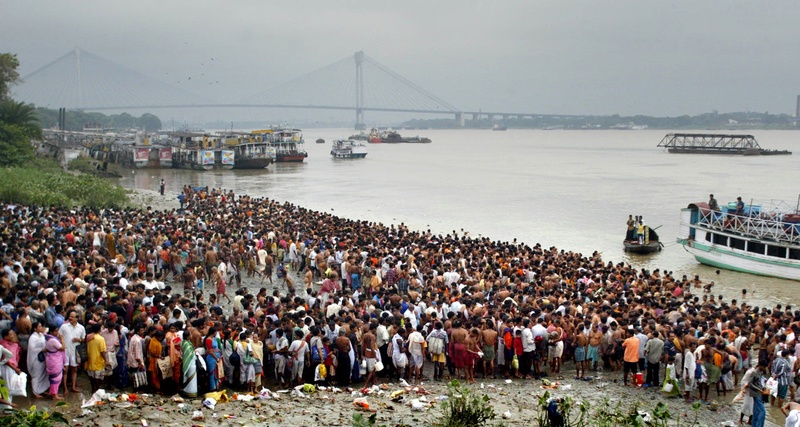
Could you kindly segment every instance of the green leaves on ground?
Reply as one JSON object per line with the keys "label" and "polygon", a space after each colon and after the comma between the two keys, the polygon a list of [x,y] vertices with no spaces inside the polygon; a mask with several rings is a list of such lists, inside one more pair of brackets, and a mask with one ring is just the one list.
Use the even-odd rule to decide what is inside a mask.
{"label": "green leaves on ground", "polygon": [[[32,406],[26,410],[8,410],[6,413],[0,414],[0,425],[4,426],[27,427],[48,427],[56,425],[69,425],[69,421],[59,412],[53,412],[51,413],[46,410],[38,410],[36,406]],[[56,406],[66,406],[60,404]]]}

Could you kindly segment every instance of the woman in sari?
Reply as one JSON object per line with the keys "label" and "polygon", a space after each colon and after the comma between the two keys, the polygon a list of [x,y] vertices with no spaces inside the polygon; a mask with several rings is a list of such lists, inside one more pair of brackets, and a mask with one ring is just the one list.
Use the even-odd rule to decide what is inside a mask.
{"label": "woman in sari", "polygon": [[219,371],[217,367],[218,362],[221,356],[221,353],[216,338],[217,329],[211,326],[204,340],[204,344],[206,351],[205,360],[206,358],[207,371],[209,378],[209,391],[216,391],[220,384]]}
{"label": "woman in sari", "polygon": [[162,351],[163,347],[161,342],[164,337],[163,331],[156,331],[155,336],[149,341],[148,350],[149,361],[147,370],[149,374],[150,384],[157,392],[161,393],[161,374],[158,366],[158,362],[162,357]]}
{"label": "woman in sari", "polygon": [[49,380],[49,393],[54,400],[63,400],[63,396],[58,393],[63,377],[65,362],[65,351],[60,338],[58,328],[51,326],[49,334],[45,336],[46,340],[45,348],[46,354],[45,360],[46,370]]}
{"label": "woman in sari", "polygon": [[35,398],[41,398],[43,393],[49,390],[50,383],[46,368],[45,359],[40,361],[38,355],[44,351],[46,346],[46,339],[44,333],[46,328],[39,322],[33,322],[32,327],[33,332],[30,336],[28,344],[27,365],[33,391]]}
{"label": "woman in sari", "polygon": [[188,397],[193,398],[197,396],[198,387],[197,384],[197,376],[195,348],[190,339],[190,333],[188,330],[183,332],[183,340],[181,344],[181,351],[182,355],[181,360],[182,386],[184,394]]}
{"label": "woman in sari", "polygon": [[127,364],[128,342],[127,335],[120,332],[120,326],[118,323],[116,327],[119,334],[119,349],[116,356],[117,360],[117,366],[113,372],[113,385],[117,388],[124,388],[128,386],[128,368]]}
{"label": "woman in sari", "polygon": [[169,332],[165,335],[165,340],[168,346],[168,354],[170,358],[173,373],[172,378],[177,386],[180,384],[181,373],[182,369],[181,360],[181,353],[182,349],[181,344],[181,333],[179,332],[183,327],[183,323],[179,321],[169,325]]}

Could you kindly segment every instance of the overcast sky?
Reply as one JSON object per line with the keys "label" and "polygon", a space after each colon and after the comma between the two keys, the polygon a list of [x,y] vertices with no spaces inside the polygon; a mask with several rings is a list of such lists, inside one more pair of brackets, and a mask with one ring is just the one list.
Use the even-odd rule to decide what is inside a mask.
{"label": "overcast sky", "polygon": [[78,46],[98,56],[168,83],[174,76],[202,69],[205,76],[183,87],[218,100],[233,101],[264,90],[330,64],[360,50],[397,73],[462,110],[483,110],[567,114],[616,114],[676,115],[708,112],[751,111],[794,114],[796,94],[800,94],[800,1],[787,1],[497,1],[440,0],[408,1],[206,1],[95,1],[40,0],[0,2],[0,52],[17,53],[25,76]]}

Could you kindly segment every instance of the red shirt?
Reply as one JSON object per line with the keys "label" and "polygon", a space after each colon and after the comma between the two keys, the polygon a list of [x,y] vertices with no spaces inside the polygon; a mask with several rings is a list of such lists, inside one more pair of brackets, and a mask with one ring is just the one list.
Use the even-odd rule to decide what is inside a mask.
{"label": "red shirt", "polygon": [[523,347],[522,340],[521,336],[515,336],[513,340],[513,344],[515,353],[517,356],[521,356],[523,352]]}

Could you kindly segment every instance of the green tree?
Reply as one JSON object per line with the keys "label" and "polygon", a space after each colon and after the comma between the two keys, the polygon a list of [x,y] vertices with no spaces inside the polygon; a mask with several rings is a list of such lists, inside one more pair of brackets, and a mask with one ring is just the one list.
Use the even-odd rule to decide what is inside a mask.
{"label": "green tree", "polygon": [[33,105],[8,99],[0,102],[0,122],[10,125],[19,126],[29,138],[42,140],[43,136],[42,131],[36,109]]}
{"label": "green tree", "polygon": [[30,139],[23,128],[17,125],[7,124],[0,121],[0,167],[19,166],[34,157],[34,151]]}
{"label": "green tree", "polygon": [[138,120],[139,127],[145,129],[145,131],[150,132],[158,131],[162,129],[162,123],[160,119],[156,116],[152,114],[144,113]]}
{"label": "green tree", "polygon": [[10,87],[20,82],[21,80],[17,70],[19,62],[15,54],[5,53],[0,53],[0,100],[9,99]]}

